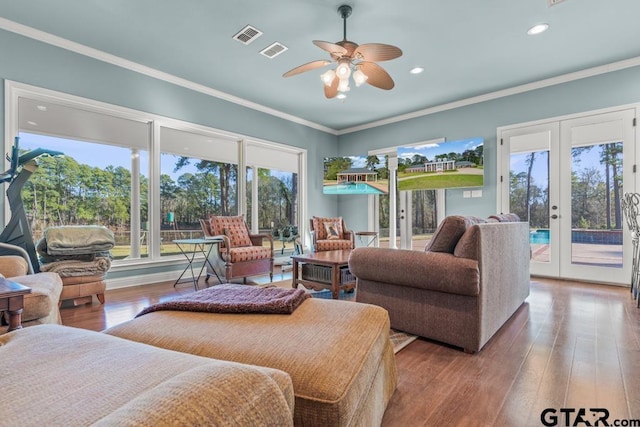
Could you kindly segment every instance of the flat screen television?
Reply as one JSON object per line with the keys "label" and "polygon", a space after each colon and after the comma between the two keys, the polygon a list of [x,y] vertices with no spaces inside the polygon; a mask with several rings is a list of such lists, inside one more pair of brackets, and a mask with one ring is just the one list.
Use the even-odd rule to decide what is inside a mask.
{"label": "flat screen television", "polygon": [[364,156],[328,157],[324,159],[323,194],[342,195],[346,194],[350,195],[357,194],[388,194],[388,156],[377,155],[373,156]]}
{"label": "flat screen television", "polygon": [[461,140],[399,147],[397,151],[398,160],[397,187],[399,191],[414,190],[459,188],[482,187],[484,175],[483,170],[483,138],[478,137]]}

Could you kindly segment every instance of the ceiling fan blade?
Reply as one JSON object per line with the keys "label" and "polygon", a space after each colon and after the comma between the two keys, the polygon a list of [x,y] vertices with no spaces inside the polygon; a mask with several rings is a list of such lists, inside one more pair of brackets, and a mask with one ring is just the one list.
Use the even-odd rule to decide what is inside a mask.
{"label": "ceiling fan blade", "polygon": [[314,40],[312,43],[331,54],[333,56],[341,57],[348,53],[347,49],[337,44],[329,42],[324,41]]}
{"label": "ceiling fan blade", "polygon": [[371,85],[382,89],[389,90],[394,87],[394,82],[390,75],[380,66],[373,62],[364,61],[357,64],[356,67],[362,71],[368,78],[365,82]]}
{"label": "ceiling fan blade", "polygon": [[338,93],[338,90],[339,80],[337,77],[333,79],[331,86],[328,86],[324,85],[324,90],[326,98],[330,99],[336,97]]}
{"label": "ceiling fan blade", "polygon": [[395,46],[386,44],[374,43],[369,43],[358,46],[354,52],[354,58],[369,61],[377,62],[391,60],[400,57],[402,54],[402,50]]}
{"label": "ceiling fan blade", "polygon": [[313,61],[302,65],[295,68],[283,74],[283,77],[288,77],[318,68],[325,66],[331,63],[331,61],[325,60],[316,60],[318,61]]}

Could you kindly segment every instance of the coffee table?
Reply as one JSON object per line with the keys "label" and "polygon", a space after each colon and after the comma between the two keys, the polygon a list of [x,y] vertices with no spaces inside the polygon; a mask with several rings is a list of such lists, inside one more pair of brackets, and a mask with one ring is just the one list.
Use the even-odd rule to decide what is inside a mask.
{"label": "coffee table", "polygon": [[7,311],[9,316],[9,325],[8,332],[13,330],[22,328],[21,323],[21,315],[23,310],[24,304],[23,298],[25,294],[31,293],[31,288],[9,280],[0,277],[0,311]]}
{"label": "coffee table", "polygon": [[[355,288],[355,280],[350,280],[345,283],[341,283],[341,274],[344,267],[348,266],[348,261],[351,250],[337,250],[333,251],[324,251],[307,254],[300,254],[292,256],[293,264],[293,274],[292,287],[297,288],[299,284],[308,289],[318,290],[331,289],[333,299],[338,299],[340,290],[348,291]],[[305,264],[330,268],[330,275],[327,280],[320,281],[302,277],[302,266]]]}

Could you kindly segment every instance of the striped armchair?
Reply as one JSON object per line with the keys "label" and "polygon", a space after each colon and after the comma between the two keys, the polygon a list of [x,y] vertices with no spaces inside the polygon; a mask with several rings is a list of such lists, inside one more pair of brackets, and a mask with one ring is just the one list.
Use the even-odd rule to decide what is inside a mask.
{"label": "striped armchair", "polygon": [[347,229],[342,217],[335,217],[331,218],[315,216],[310,219],[310,229],[312,237],[313,250],[316,252],[336,250],[352,249],[355,247],[354,240],[354,235],[353,231]]}

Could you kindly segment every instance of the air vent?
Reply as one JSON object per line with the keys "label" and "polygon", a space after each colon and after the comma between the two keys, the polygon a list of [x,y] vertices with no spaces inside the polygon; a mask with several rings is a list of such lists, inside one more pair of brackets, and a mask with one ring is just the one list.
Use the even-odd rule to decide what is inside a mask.
{"label": "air vent", "polygon": [[278,42],[274,42],[274,43],[267,47],[261,51],[259,52],[263,55],[271,59],[272,59],[287,50],[288,50],[288,48],[282,44]]}
{"label": "air vent", "polygon": [[547,0],[548,6],[550,7],[556,5],[565,1],[567,0]]}
{"label": "air vent", "polygon": [[246,27],[232,37],[237,40],[246,45],[250,44],[252,42],[263,34],[260,30],[248,24]]}

